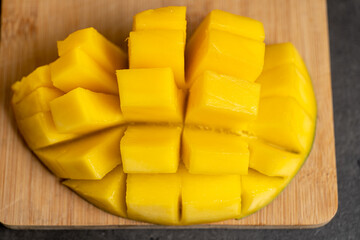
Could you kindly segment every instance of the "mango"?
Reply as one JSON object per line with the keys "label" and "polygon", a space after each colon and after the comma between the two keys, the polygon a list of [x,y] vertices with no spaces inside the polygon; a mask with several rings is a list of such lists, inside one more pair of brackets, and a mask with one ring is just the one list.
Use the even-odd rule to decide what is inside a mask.
{"label": "mango", "polygon": [[81,88],[77,88],[50,102],[50,107],[56,128],[59,132],[66,133],[86,133],[124,123],[124,119],[120,109],[119,97],[107,94],[93,92],[89,90]]}
{"label": "mango", "polygon": [[45,112],[50,111],[50,108],[49,103],[54,99],[64,94],[63,92],[55,88],[43,87],[39,87],[21,100],[20,102],[13,104],[13,107],[15,115],[17,119],[23,119],[31,116],[39,112]]}
{"label": "mango", "polygon": [[248,175],[241,176],[241,187],[242,191],[241,193],[242,203],[241,216],[244,217],[251,214],[256,211],[263,206],[267,205],[270,202],[281,192],[286,183],[284,179],[279,177],[270,177],[262,174],[250,169]]}
{"label": "mango", "polygon": [[37,68],[31,73],[27,76],[22,78],[21,81],[16,81],[11,87],[13,92],[12,101],[13,105],[19,102],[25,97],[35,90],[40,87],[54,87],[51,80],[50,70],[49,65],[45,65]]}
{"label": "mango", "polygon": [[287,64],[294,64],[305,78],[309,81],[309,84],[311,84],[311,80],[305,64],[302,58],[297,50],[293,44],[289,42],[285,43],[283,43],[267,45],[266,47],[266,51],[263,70],[266,71],[279,66]]}
{"label": "mango", "polygon": [[312,144],[314,133],[315,124],[314,122],[301,107],[293,97],[270,97],[268,98],[261,99],[259,107],[259,113],[256,120],[249,128],[255,135],[263,139],[279,146],[291,152],[298,153],[307,152]]}
{"label": "mango", "polygon": [[126,121],[135,122],[182,122],[183,117],[184,93],[176,87],[173,71],[169,68],[150,68],[148,69],[133,69],[119,70],[116,72],[118,81],[121,109]]}
{"label": "mango", "polygon": [[210,126],[214,128],[236,129],[241,130],[246,129],[249,121],[254,121],[258,113],[258,108],[260,96],[260,85],[256,83],[252,83],[247,81],[230,76],[214,73],[216,72],[206,71],[197,80],[190,90],[186,114],[185,123],[192,124]]}
{"label": "mango", "polygon": [[179,88],[185,88],[184,65],[184,53],[185,47],[184,32],[181,30],[145,30],[141,31],[130,32],[128,40],[129,56],[129,69],[146,68],[163,68],[170,67],[173,71],[176,83]]}
{"label": "mango", "polygon": [[121,140],[120,146],[124,172],[129,173],[176,173],[178,168],[180,152],[180,141],[182,129],[180,127],[152,126],[144,125],[146,126],[129,126],[126,131],[124,136]]}
{"label": "mango", "polygon": [[247,175],[249,164],[249,150],[247,142],[240,136],[215,132],[213,131],[204,131],[187,127],[185,127],[182,139],[182,157],[185,165],[189,172],[193,174],[232,174]]}
{"label": "mango", "polygon": [[117,46],[111,42],[98,32],[98,31],[91,27],[82,29],[70,34],[65,40],[57,42],[58,54],[61,58],[63,56],[72,50],[78,48],[85,52],[87,54],[102,67],[110,73],[114,74],[115,70],[126,68],[127,64],[127,57],[125,53]]}
{"label": "mango", "polygon": [[191,86],[198,76],[207,70],[214,71],[223,74],[229,75],[253,82],[255,81],[262,71],[265,51],[265,45],[263,42],[265,36],[263,27],[261,22],[247,18],[224,12],[220,10],[213,10],[202,22],[190,39],[186,49],[186,71],[187,85]]}
{"label": "mango", "polygon": [[184,171],[182,174],[182,224],[193,224],[219,221],[240,216],[241,212],[241,180],[240,175],[202,175],[190,174]]}
{"label": "mango", "polygon": [[50,65],[51,80],[52,80],[54,86],[65,92],[68,92],[76,88],[81,87],[96,92],[107,93],[116,95],[118,94],[116,81],[115,72],[111,74],[104,69],[87,54],[80,48],[74,48],[63,55],[51,64]]}
{"label": "mango", "polygon": [[179,224],[180,220],[181,186],[181,174],[172,173],[174,174],[165,173],[163,174],[127,174],[126,191],[126,201],[128,217],[132,219],[159,224],[171,225],[174,224]]}
{"label": "mango", "polygon": [[17,123],[20,132],[24,138],[30,149],[34,150],[37,149],[48,146],[68,140],[73,139],[79,137],[79,134],[69,133],[61,133],[56,129],[50,112],[40,112],[36,114],[26,118],[18,120]]}
{"label": "mango", "polygon": [[39,149],[35,151],[36,155],[48,166],[52,165],[59,166],[64,171],[60,172],[55,172],[56,175],[61,178],[80,179],[100,179],[118,165],[121,164],[121,157],[119,147],[120,140],[123,135],[125,128],[123,127],[116,127],[100,132],[72,141],[45,148]]}
{"label": "mango", "polygon": [[146,30],[179,30],[183,31],[184,35],[184,39],[186,40],[186,7],[182,6],[170,6],[154,9],[146,10],[136,14],[133,18],[133,31]]}
{"label": "mango", "polygon": [[297,154],[289,152],[272,145],[260,140],[249,141],[249,149],[251,153],[249,163],[249,167],[259,172],[268,176],[275,176],[284,177],[289,176],[295,172],[299,167],[305,157],[301,154]]}
{"label": "mango", "polygon": [[308,83],[308,81],[297,68],[296,65],[291,63],[279,66],[263,72],[259,77],[256,82],[261,84],[261,98],[272,97],[276,96],[285,97],[293,97],[312,119],[316,117],[316,102],[313,90],[312,89],[312,85]]}
{"label": "mango", "polygon": [[123,217],[127,217],[126,208],[125,198],[126,184],[126,174],[122,170],[121,166],[118,166],[104,177],[99,180],[67,180],[62,182],[63,184],[71,189],[85,199],[96,206],[112,214]]}

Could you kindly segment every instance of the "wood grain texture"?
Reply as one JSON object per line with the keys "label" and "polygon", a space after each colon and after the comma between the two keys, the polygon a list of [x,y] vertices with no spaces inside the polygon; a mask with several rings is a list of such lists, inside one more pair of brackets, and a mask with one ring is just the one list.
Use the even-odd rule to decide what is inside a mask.
{"label": "wood grain texture", "polygon": [[331,88],[326,0],[298,0],[248,0],[168,1],[154,0],[130,1],[61,0],[57,1],[39,0],[3,0],[2,13],[0,59],[0,222],[11,228],[72,228],[147,227],[158,227],[113,216],[104,212],[89,204],[60,184],[58,179],[53,176],[28,149],[17,131],[10,105],[11,92],[10,85],[39,66],[53,61],[57,58],[56,40],[63,40],[69,33],[82,28],[92,26],[125,50],[127,37],[132,25],[132,16],[142,10],[169,5],[187,5],[188,35],[192,32],[206,14],[213,9],[220,9],[237,14],[254,18],[263,22],[266,33],[266,43],[277,43],[291,41],[301,53],[307,65],[314,84],[318,105],[318,118],[315,143],[309,158],[299,173],[280,196],[268,206],[260,211],[242,220],[232,220],[211,224],[195,226],[199,228],[220,227],[232,228],[271,227],[283,228],[294,227],[300,228],[321,226],[331,220],[337,210],[338,200],[333,125],[332,97]]}

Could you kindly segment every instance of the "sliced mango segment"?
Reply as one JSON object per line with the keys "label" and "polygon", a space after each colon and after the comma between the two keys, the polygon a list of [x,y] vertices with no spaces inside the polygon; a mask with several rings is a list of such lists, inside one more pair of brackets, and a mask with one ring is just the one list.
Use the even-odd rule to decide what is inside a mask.
{"label": "sliced mango segment", "polygon": [[131,69],[136,68],[159,68],[170,67],[173,71],[176,83],[179,88],[185,88],[184,67],[184,55],[185,45],[184,34],[182,30],[145,30],[143,31],[131,32],[128,40],[129,54],[129,66]]}
{"label": "sliced mango segment", "polygon": [[262,42],[256,41],[237,35],[227,32],[214,29],[209,29],[199,32],[196,39],[191,39],[190,42],[194,42],[193,44],[188,46],[186,52],[186,71],[187,85],[191,86],[198,76],[202,74],[204,71],[209,70],[228,75],[234,76],[247,81],[254,82],[262,71],[265,51],[265,44]]}
{"label": "sliced mango segment", "polygon": [[250,162],[249,166],[253,169],[268,176],[277,176],[284,177],[292,175],[299,167],[303,160],[304,160],[304,156],[300,154],[297,154],[286,151],[266,143],[260,140],[255,140],[253,141],[249,141],[250,157]]}
{"label": "sliced mango segment", "polygon": [[37,150],[35,152],[40,159],[42,161],[48,166],[52,165],[59,166],[64,171],[55,173],[58,177],[74,179],[100,179],[118,165],[121,164],[121,159],[119,145],[122,136],[125,129],[123,126],[114,128],[90,135],[76,140]]}
{"label": "sliced mango segment", "polygon": [[184,34],[184,38],[186,39],[186,7],[182,6],[171,6],[167,7],[146,10],[136,14],[133,19],[133,31],[146,30],[182,30]]}
{"label": "sliced mango segment", "polygon": [[40,112],[32,116],[17,121],[18,126],[19,130],[24,138],[29,147],[33,150],[51,145],[75,138],[79,136],[79,134],[68,133],[68,134],[58,132],[55,126],[50,112]]}
{"label": "sliced mango segment", "polygon": [[195,84],[191,87],[190,92],[187,109],[185,121],[188,124],[193,124],[209,126],[216,128],[237,129],[245,129],[248,121],[251,121],[255,119],[257,115],[260,96],[260,85],[256,83],[252,83],[247,81],[230,76],[214,73],[215,72],[206,71],[203,75],[198,78]]}
{"label": "sliced mango segment", "polygon": [[179,163],[180,149],[181,127],[155,126],[150,126],[146,125],[144,126],[129,126],[126,131],[124,137],[122,138],[120,147],[123,164],[124,172],[129,173],[176,173]]}
{"label": "sliced mango segment", "polygon": [[247,174],[249,163],[249,153],[248,144],[239,136],[209,131],[203,131],[186,127],[183,132],[182,145],[182,157],[186,167],[190,173],[197,174]]}
{"label": "sliced mango segment", "polygon": [[137,220],[159,224],[171,225],[172,224],[179,224],[180,218],[180,205],[181,183],[181,179],[180,174],[128,174],[127,181],[126,201],[128,217]]}
{"label": "sliced mango segment", "polygon": [[100,92],[112,94],[118,94],[117,86],[116,82],[115,73],[111,74],[104,69],[87,54],[80,48],[74,48],[62,56],[52,63],[50,65],[51,80],[52,80],[54,86],[65,92],[68,92],[76,88],[80,87],[91,90],[95,92]]}
{"label": "sliced mango segment", "polygon": [[45,65],[37,68],[31,73],[27,76],[22,78],[21,81],[16,81],[12,86],[13,95],[12,98],[12,103],[15,104],[19,102],[25,97],[35,90],[40,87],[54,87],[51,80],[50,75],[50,70],[49,65]]}
{"label": "sliced mango segment", "polygon": [[111,42],[102,35],[96,30],[93,27],[82,29],[70,34],[65,40],[57,42],[58,51],[58,55],[61,57],[68,53],[70,51],[76,48],[80,48],[102,67],[111,73],[115,73],[115,70],[120,69],[126,68],[127,64],[127,57],[125,53],[117,46]]}
{"label": "sliced mango segment", "polygon": [[304,110],[308,113],[310,117],[315,118],[316,116],[316,102],[312,86],[302,74],[295,65],[291,63],[282,65],[263,72],[257,80],[257,83],[261,84],[261,98],[278,96],[283,97],[291,97],[295,98]]}
{"label": "sliced mango segment", "polygon": [[100,180],[68,180],[61,182],[66,186],[70,188],[82,197],[91,203],[100,208],[112,214],[123,217],[127,217],[125,200],[126,182],[126,174],[122,170],[121,166],[118,166],[104,177]]}
{"label": "sliced mango segment", "polygon": [[295,99],[290,97],[270,97],[261,99],[259,107],[259,113],[257,118],[250,128],[257,136],[267,141],[284,148],[289,151],[297,153],[307,152],[310,147],[311,147],[314,134],[315,124],[314,122],[301,107]]}
{"label": "sliced mango segment", "polygon": [[39,87],[21,100],[21,101],[13,105],[14,112],[17,119],[23,119],[27,117],[29,117],[39,112],[45,112],[50,111],[50,108],[49,103],[54,99],[64,94],[63,92],[55,88],[43,87]]}
{"label": "sliced mango segment", "polygon": [[242,191],[241,195],[242,199],[242,209],[241,216],[244,217],[256,211],[260,208],[266,205],[274,199],[276,195],[280,193],[283,188],[285,183],[286,183],[284,179],[279,177],[270,177],[257,172],[249,168],[249,174],[241,176],[241,187]]}
{"label": "sliced mango segment", "polygon": [[289,64],[291,63],[295,65],[306,79],[307,80],[311,83],[310,77],[305,64],[302,58],[299,53],[295,47],[292,43],[288,42],[289,43],[284,43],[268,45],[266,47],[265,55],[264,66],[263,70],[266,71],[284,64]]}
{"label": "sliced mango segment", "polygon": [[182,122],[183,116],[184,95],[182,91],[177,88],[174,79],[173,71],[169,68],[151,68],[149,69],[129,69],[117,71],[120,100],[122,113],[127,121],[142,122]]}
{"label": "sliced mango segment", "polygon": [[96,93],[86,89],[81,88],[77,88],[50,102],[50,106],[56,128],[59,132],[68,133],[86,133],[112,126],[121,124],[125,122],[120,109],[119,97],[101,93]]}
{"label": "sliced mango segment", "polygon": [[241,213],[241,182],[240,175],[202,175],[190,174],[183,170],[182,175],[182,224],[192,224],[219,221],[232,218],[239,217]]}

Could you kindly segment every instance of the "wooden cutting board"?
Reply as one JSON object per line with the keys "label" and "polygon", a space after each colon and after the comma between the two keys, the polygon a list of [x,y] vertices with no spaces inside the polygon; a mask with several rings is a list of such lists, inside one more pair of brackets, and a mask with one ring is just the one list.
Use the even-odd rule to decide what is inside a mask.
{"label": "wooden cutting board", "polygon": [[56,41],[64,39],[69,33],[82,28],[93,26],[111,40],[126,49],[126,38],[131,28],[133,15],[142,10],[170,5],[186,5],[189,34],[193,32],[195,28],[207,13],[213,9],[220,9],[262,21],[266,32],[266,43],[277,43],[290,41],[298,48],[308,67],[314,84],[318,105],[318,113],[316,139],[311,155],[297,176],[280,196],[264,209],[242,220],[230,220],[213,224],[195,226],[202,228],[226,227],[239,228],[263,227],[270,228],[293,228],[316,227],[326,224],[336,213],[338,204],[336,168],[334,144],[333,118],[326,0],[270,0],[266,1],[242,0],[173,1],[151,0],[133,1],[115,0],[111,1],[79,0],[29,0],[25,1],[15,0],[3,0],[1,21],[0,78],[0,222],[11,228],[77,228],[144,227],[151,228],[156,226],[120,218],[106,213],[91,205],[63,186],[59,182],[37,159],[25,145],[17,131],[10,105],[11,92],[10,85],[39,66],[53,61],[57,58]]}

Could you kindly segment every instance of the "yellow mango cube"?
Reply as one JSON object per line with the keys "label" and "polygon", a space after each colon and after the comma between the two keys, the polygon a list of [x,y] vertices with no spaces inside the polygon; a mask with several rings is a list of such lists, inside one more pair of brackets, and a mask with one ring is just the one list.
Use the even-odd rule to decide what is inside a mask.
{"label": "yellow mango cube", "polygon": [[195,40],[198,41],[196,49],[186,51],[186,75],[187,85],[191,86],[196,79],[205,71],[208,70],[227,75],[233,76],[247,81],[254,82],[261,73],[263,66],[265,50],[265,44],[262,42],[256,41],[236,35],[223,31],[212,29],[204,32],[202,36]]}
{"label": "yellow mango cube", "polygon": [[126,201],[128,217],[132,219],[159,224],[171,225],[172,224],[178,224],[180,220],[180,205],[181,183],[181,179],[180,174],[168,174],[127,174],[127,182]]}
{"label": "yellow mango cube", "polygon": [[40,112],[32,116],[17,121],[19,130],[24,138],[29,147],[33,150],[51,145],[75,138],[79,136],[79,134],[67,133],[69,134],[58,132],[55,126],[50,112]]}
{"label": "yellow mango cube", "polygon": [[253,83],[230,76],[214,73],[215,72],[205,71],[197,80],[194,85],[190,88],[190,92],[186,114],[185,121],[188,124],[194,124],[214,127],[214,128],[237,129],[242,129],[246,128],[247,122],[255,119],[257,115],[260,95],[260,84]]}
{"label": "yellow mango cube", "polygon": [[86,133],[124,123],[124,119],[121,112],[119,98],[116,96],[102,93],[98,93],[82,88],[77,88],[50,102],[50,107],[56,128],[59,132],[68,133]]}
{"label": "yellow mango cube", "polygon": [[314,122],[301,107],[294,98],[288,97],[270,97],[261,99],[259,107],[259,113],[257,118],[250,128],[257,136],[271,143],[296,153],[306,152],[311,146],[314,134],[314,128],[315,130]]}
{"label": "yellow mango cube", "polygon": [[12,99],[12,103],[15,104],[19,102],[25,97],[35,90],[40,87],[54,87],[51,80],[50,75],[50,70],[49,65],[43,65],[45,66],[40,66],[27,76],[22,78],[21,81],[19,81],[15,82],[12,86],[13,95]]}
{"label": "yellow mango cube", "polygon": [[124,127],[118,127],[100,132],[72,141],[40,149],[35,151],[36,155],[44,162],[57,162],[65,174],[65,175],[57,175],[62,178],[79,179],[100,179],[118,165],[121,164],[121,160],[119,144],[125,129]]}
{"label": "yellow mango cube", "polygon": [[182,122],[183,118],[184,93],[176,87],[172,70],[169,68],[154,68],[150,69],[131,69],[117,70],[117,74],[121,107],[122,112],[126,120],[132,122]]}
{"label": "yellow mango cube", "polygon": [[200,175],[190,174],[186,172],[182,174],[182,224],[193,224],[219,221],[227,219],[239,217],[241,213],[241,180],[240,175]]}
{"label": "yellow mango cube", "polygon": [[302,58],[297,50],[293,44],[289,42],[285,43],[275,44],[270,45],[266,45],[264,64],[263,70],[266,71],[279,66],[286,64],[290,64],[290,63],[294,64],[305,78],[306,80],[311,82],[311,80],[305,64]]}
{"label": "yellow mango cube", "polygon": [[14,112],[17,119],[23,119],[27,117],[29,117],[39,112],[45,112],[50,111],[50,108],[49,103],[54,99],[64,94],[63,92],[55,88],[43,87],[39,87],[21,100],[21,101],[13,105]]}
{"label": "yellow mango cube", "polygon": [[195,174],[241,174],[239,175],[247,174],[249,163],[249,152],[248,145],[240,136],[208,131],[198,130],[189,128],[185,128],[183,133],[182,142],[182,157],[185,165],[189,172]]}
{"label": "yellow mango cube", "polygon": [[180,149],[181,127],[153,126],[144,125],[146,126],[129,126],[126,131],[124,137],[122,138],[120,147],[123,164],[124,172],[129,173],[175,173],[177,170],[179,162]]}
{"label": "yellow mango cube", "polygon": [[184,65],[184,57],[185,43],[183,30],[146,30],[142,31],[131,32],[128,40],[129,54],[129,65],[130,69],[137,68],[161,68],[170,67],[173,71],[176,83],[179,88],[185,88]]}
{"label": "yellow mango cube", "polygon": [[103,68],[94,60],[80,48],[74,48],[62,56],[52,63],[50,65],[51,80],[52,80],[54,86],[65,92],[68,92],[76,88],[80,87],[88,89],[95,92],[100,92],[118,95],[115,72],[111,74]]}
{"label": "yellow mango cube", "polygon": [[103,178],[99,180],[67,180],[62,182],[63,184],[71,189],[91,203],[100,208],[112,214],[123,217],[127,217],[126,208],[125,198],[126,186],[126,174],[122,170],[121,166],[118,166]]}
{"label": "yellow mango cube", "polygon": [[312,87],[294,64],[284,64],[277,67],[264,72],[259,77],[256,82],[261,84],[261,92],[260,97],[262,98],[279,96],[280,97],[293,97],[309,115],[311,118],[315,118],[317,110],[316,107],[316,101]]}
{"label": "yellow mango cube", "polygon": [[179,30],[183,31],[185,40],[186,38],[186,6],[170,6],[154,9],[146,10],[136,14],[133,18],[133,31],[146,30]]}
{"label": "yellow mango cube", "polygon": [[267,144],[260,140],[256,140],[252,141],[249,141],[250,156],[249,167],[259,172],[268,176],[277,176],[284,177],[292,175],[299,167],[299,165],[304,161],[304,156],[300,154],[296,154],[291,152],[288,152],[274,146]]}
{"label": "yellow mango cube", "polygon": [[80,48],[82,50],[87,54],[95,61],[105,69],[112,74],[116,72],[114,70],[126,68],[127,64],[127,57],[125,53],[117,46],[111,42],[102,35],[94,28],[90,27],[76,31],[70,34],[65,40],[57,42],[58,51],[58,55],[61,57],[68,53],[70,51],[76,48]]}
{"label": "yellow mango cube", "polygon": [[242,210],[241,217],[247,216],[268,204],[280,193],[286,183],[284,179],[279,177],[270,177],[262,174],[250,169],[248,175],[241,176],[241,185],[242,191],[241,195],[242,199]]}

